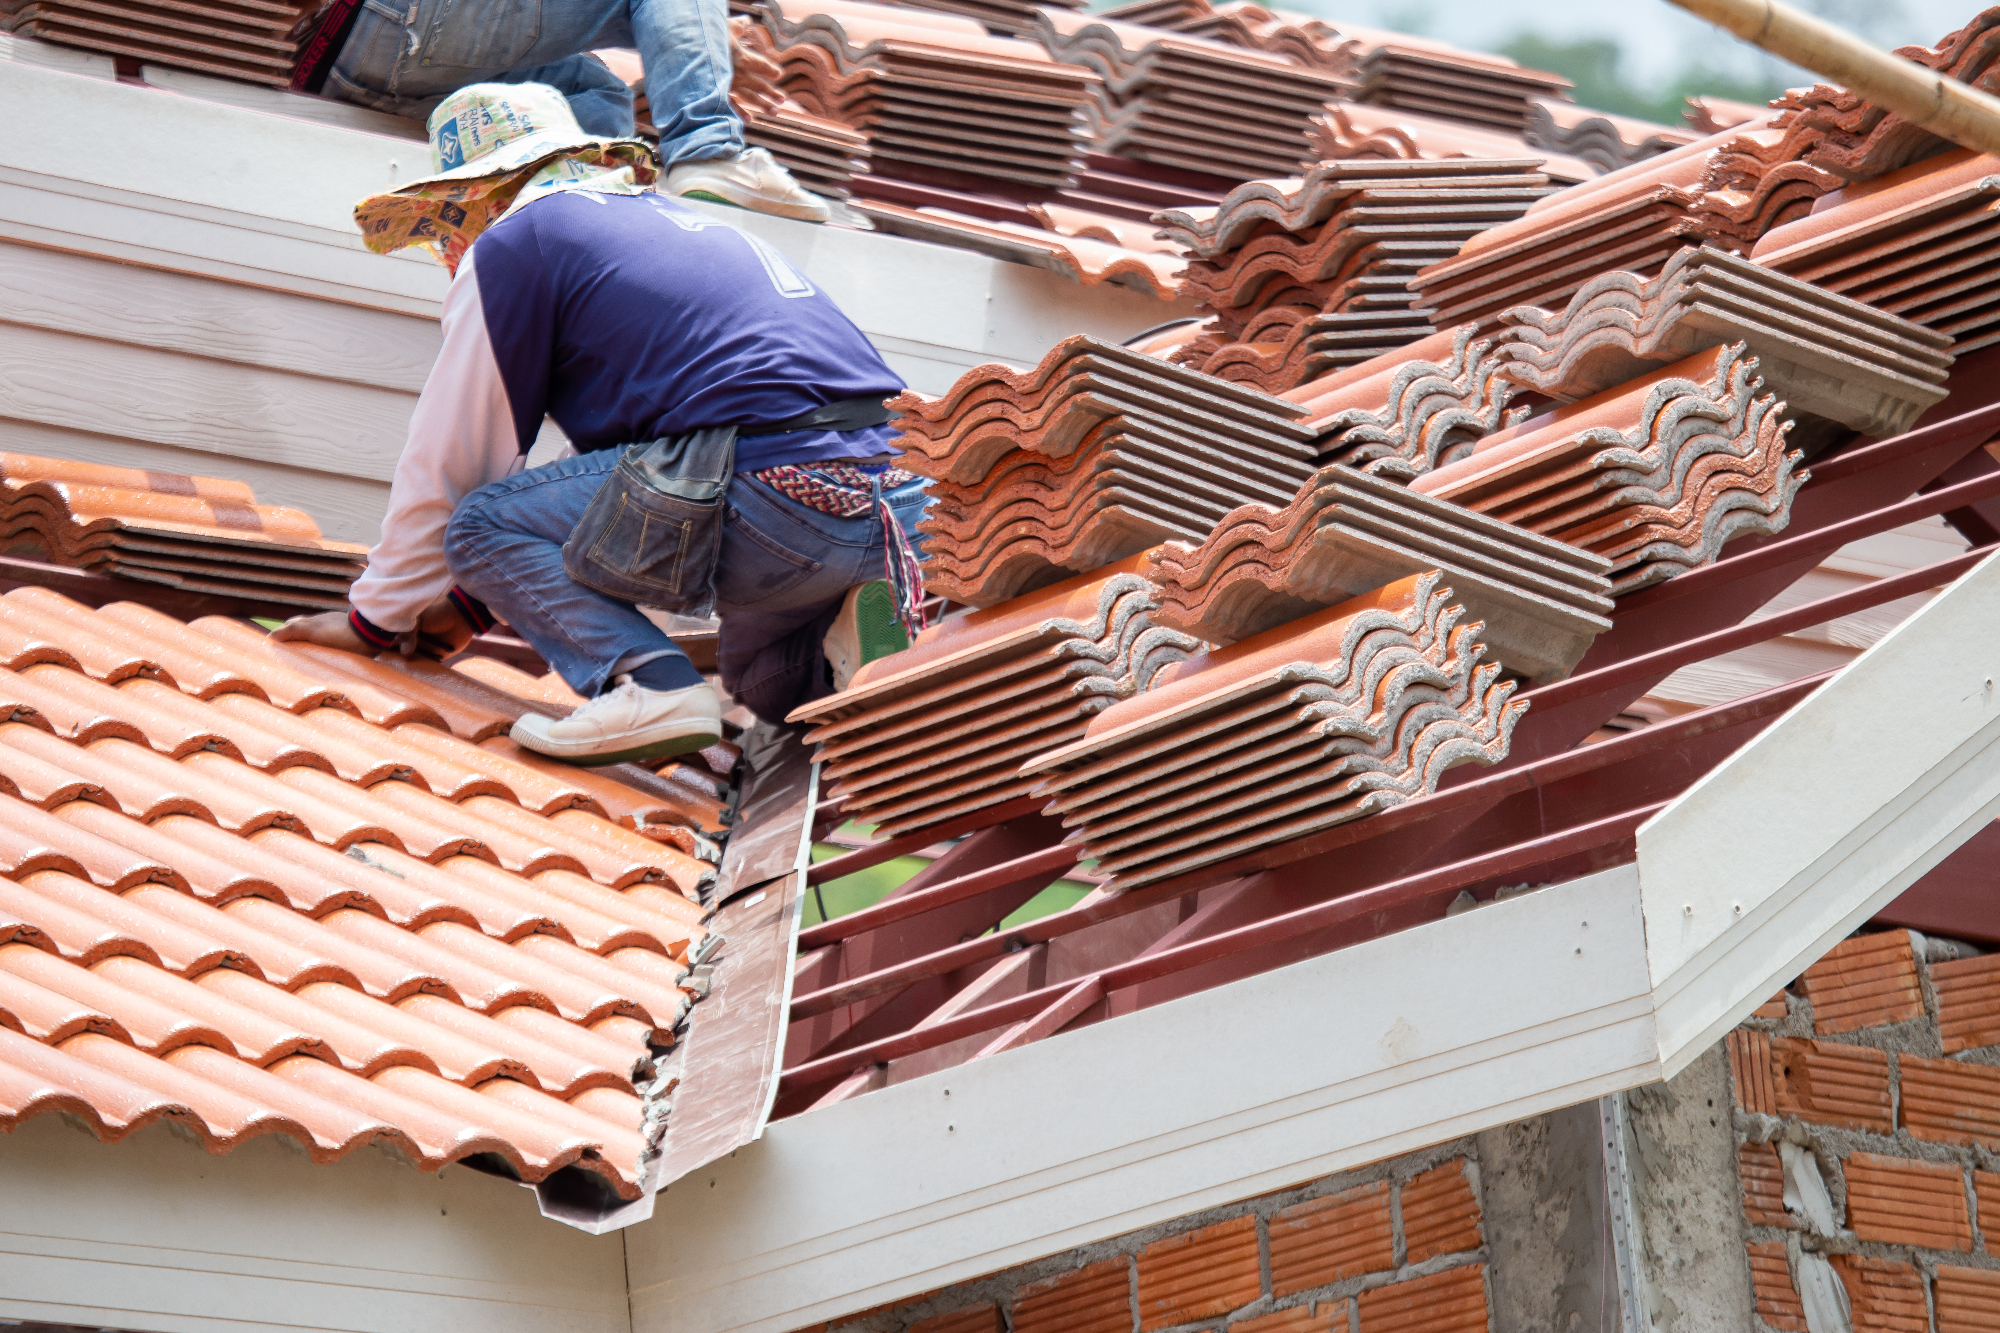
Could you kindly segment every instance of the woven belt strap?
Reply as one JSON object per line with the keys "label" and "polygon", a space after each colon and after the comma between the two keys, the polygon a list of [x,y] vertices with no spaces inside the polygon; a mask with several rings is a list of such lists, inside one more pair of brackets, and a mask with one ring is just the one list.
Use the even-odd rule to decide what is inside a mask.
{"label": "woven belt strap", "polygon": [[849,464],[827,463],[807,465],[782,465],[756,471],[750,475],[800,504],[835,517],[857,517],[869,511],[876,502],[876,484],[878,476],[882,490],[896,489],[918,479],[915,474],[891,466],[875,474]]}
{"label": "woven belt strap", "polygon": [[847,463],[821,463],[806,465],[782,465],[751,472],[751,476],[801,505],[835,517],[854,518],[873,512],[884,527],[885,562],[884,577],[894,592],[897,615],[912,636],[926,628],[920,561],[882,493],[886,490],[899,488],[919,479],[915,474],[891,466],[874,473]]}

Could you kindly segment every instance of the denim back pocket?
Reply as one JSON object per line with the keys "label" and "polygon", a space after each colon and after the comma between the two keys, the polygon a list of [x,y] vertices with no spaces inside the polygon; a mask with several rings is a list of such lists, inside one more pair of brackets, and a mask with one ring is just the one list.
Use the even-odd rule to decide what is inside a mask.
{"label": "denim back pocket", "polygon": [[564,569],[575,582],[615,598],[672,611],[697,610],[709,604],[721,534],[721,503],[691,501],[664,494],[643,484],[622,464],[608,476],[563,548]]}

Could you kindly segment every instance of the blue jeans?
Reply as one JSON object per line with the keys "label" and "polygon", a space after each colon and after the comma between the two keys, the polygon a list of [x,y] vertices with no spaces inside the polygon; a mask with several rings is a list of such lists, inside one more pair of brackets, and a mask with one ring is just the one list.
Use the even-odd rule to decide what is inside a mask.
{"label": "blue jeans", "polygon": [[631,94],[603,63],[586,53],[596,49],[637,48],[644,66],[645,87],[664,165],[732,156],[744,147],[743,125],[728,101],[732,64],[726,0],[408,0],[406,9],[385,0],[366,0],[326,80],[326,93],[391,114],[425,119],[446,95],[477,82],[545,83],[564,93],[585,132],[599,137],[626,137],[634,132]]}
{"label": "blue jeans", "polygon": [[[772,723],[829,688],[820,643],[849,588],[884,575],[885,535],[876,517],[837,518],[800,504],[746,475],[738,474],[729,488],[715,588],[720,630],[717,664],[725,692]],[[587,698],[597,693],[620,661],[680,653],[667,636],[633,606],[574,583],[564,570],[561,548],[622,452],[609,448],[527,470],[476,490],[459,503],[446,530],[445,551],[454,579],[539,652],[573,689]],[[927,498],[920,481],[884,494],[899,523],[912,539]]]}

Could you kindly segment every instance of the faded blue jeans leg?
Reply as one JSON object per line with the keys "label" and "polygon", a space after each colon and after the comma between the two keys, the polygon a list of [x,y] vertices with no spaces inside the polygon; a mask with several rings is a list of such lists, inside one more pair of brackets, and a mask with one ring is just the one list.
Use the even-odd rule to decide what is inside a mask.
{"label": "faded blue jeans leg", "polygon": [[665,634],[633,606],[573,582],[563,567],[562,547],[621,454],[615,449],[574,456],[521,472],[473,491],[458,504],[446,529],[445,553],[455,581],[530,644],[573,690],[589,699],[599,692],[615,665],[637,655],[679,653]]}
{"label": "faded blue jeans leg", "polygon": [[[763,719],[779,723],[792,708],[831,690],[820,644],[849,588],[885,575],[885,540],[880,520],[872,515],[842,520],[803,506],[748,476],[738,475],[729,489],[715,587],[720,630],[717,664],[725,692]],[[599,691],[620,662],[681,653],[635,606],[573,583],[563,566],[561,549],[621,454],[615,449],[572,457],[483,486],[460,502],[446,531],[445,552],[455,580],[539,652],[572,689],[589,698]],[[884,493],[892,512],[912,541],[927,498],[920,482]]]}
{"label": "faded blue jeans leg", "polygon": [[[726,692],[761,718],[778,723],[796,706],[832,691],[821,644],[849,588],[885,576],[885,534],[880,520],[873,514],[839,519],[798,503],[753,478],[739,475],[731,485],[716,583],[717,614],[721,621],[717,665]],[[922,549],[915,528],[928,499],[920,480],[883,494],[905,535]]]}
{"label": "faded blue jeans leg", "polygon": [[607,68],[588,51],[629,47],[639,51],[645,69],[645,86],[665,165],[732,156],[744,147],[742,123],[727,101],[732,67],[726,0],[405,0],[366,0],[327,78],[327,93],[392,114],[423,119],[452,91],[477,82],[543,82],[564,93],[587,133],[616,137],[632,133],[631,99]]}

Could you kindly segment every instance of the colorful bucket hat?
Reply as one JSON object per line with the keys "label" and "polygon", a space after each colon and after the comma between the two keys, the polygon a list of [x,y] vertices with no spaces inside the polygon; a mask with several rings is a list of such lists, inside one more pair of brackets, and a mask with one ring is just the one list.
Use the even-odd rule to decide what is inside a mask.
{"label": "colorful bucket hat", "polygon": [[454,272],[465,251],[485,228],[538,198],[572,189],[621,194],[642,194],[659,174],[651,148],[638,138],[602,138],[585,135],[563,95],[548,85],[485,83],[460,88],[439,104],[428,121],[432,174],[357,203],[354,216],[369,249],[385,255],[410,246],[424,247]]}

